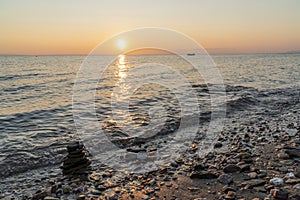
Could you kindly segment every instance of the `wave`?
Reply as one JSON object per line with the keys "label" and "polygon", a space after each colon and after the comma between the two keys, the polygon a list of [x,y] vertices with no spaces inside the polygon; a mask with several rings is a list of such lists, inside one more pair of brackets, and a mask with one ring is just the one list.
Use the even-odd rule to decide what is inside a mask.
{"label": "wave", "polygon": [[[11,144],[4,144],[0,149],[1,160],[0,161],[0,173],[1,177],[6,177],[18,173],[33,169],[59,164],[65,153],[65,147],[69,141],[73,140],[69,133],[75,131],[72,112],[72,104],[65,106],[59,106],[53,109],[43,110],[37,110],[30,112],[24,112],[11,115],[0,115],[0,128],[12,135],[22,135],[27,137],[26,140],[20,142],[7,142]],[[267,107],[271,110],[274,110],[273,114],[279,114],[280,110],[285,109],[289,109],[295,105],[299,105],[300,101],[300,91],[298,87],[267,90],[258,90],[252,87],[225,85],[227,98],[226,103],[226,111],[228,115],[233,115],[237,112],[248,112],[252,109],[260,111]],[[174,111],[172,106],[170,106],[170,116],[159,132],[151,138],[147,138],[147,140],[154,140],[157,138],[164,137],[175,132],[179,127],[181,120],[180,114],[178,114],[180,108]],[[129,145],[134,145],[146,142],[145,139],[137,138],[133,138],[119,131],[113,126],[108,129],[107,134],[112,134],[112,141],[118,144],[121,148],[125,148]],[[200,126],[205,126],[211,119],[211,108],[208,101],[202,105],[198,105],[201,107],[200,120]],[[210,95],[206,84],[195,85],[191,85],[197,91],[199,96],[204,95]],[[139,102],[146,105],[150,102],[146,99]],[[134,106],[132,111],[140,111],[138,105]],[[4,136],[0,141],[7,141],[10,139]],[[143,121],[137,116],[136,121]],[[100,115],[105,115],[105,112],[101,112]]]}

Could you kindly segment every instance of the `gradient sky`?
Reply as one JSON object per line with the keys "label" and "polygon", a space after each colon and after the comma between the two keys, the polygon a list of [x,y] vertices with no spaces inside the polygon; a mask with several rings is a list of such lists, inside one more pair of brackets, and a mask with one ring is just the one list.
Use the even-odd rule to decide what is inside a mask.
{"label": "gradient sky", "polygon": [[147,27],[151,26],[169,28],[179,31],[195,39],[211,53],[236,53],[300,51],[300,0],[294,0],[118,0],[30,0],[0,0],[0,54],[87,54],[101,42],[120,32],[140,27]]}

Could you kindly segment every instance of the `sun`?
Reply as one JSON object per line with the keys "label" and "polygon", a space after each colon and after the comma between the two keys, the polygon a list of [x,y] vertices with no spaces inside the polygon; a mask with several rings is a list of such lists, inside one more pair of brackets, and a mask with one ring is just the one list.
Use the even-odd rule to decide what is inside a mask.
{"label": "sun", "polygon": [[125,46],[126,48],[126,43],[124,39],[118,39],[117,41],[117,45],[120,50],[124,50]]}

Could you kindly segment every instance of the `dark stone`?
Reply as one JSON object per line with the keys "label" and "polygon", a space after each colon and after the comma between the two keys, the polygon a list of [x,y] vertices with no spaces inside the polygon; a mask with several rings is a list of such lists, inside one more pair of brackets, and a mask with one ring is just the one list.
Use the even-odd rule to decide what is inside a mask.
{"label": "dark stone", "polygon": [[243,172],[250,171],[250,169],[251,165],[247,164],[242,164],[244,165],[239,165],[240,169],[241,169],[240,172]]}
{"label": "dark stone", "polygon": [[266,181],[261,179],[251,179],[253,180],[246,181],[242,183],[243,187],[244,185],[246,189],[253,189],[251,188],[265,185]]}
{"label": "dark stone", "polygon": [[296,178],[294,179],[289,179],[284,182],[287,184],[294,184],[292,185],[300,183],[300,178]]}
{"label": "dark stone", "polygon": [[238,153],[235,157],[235,158],[246,159],[250,158],[251,156],[251,154],[247,152],[240,152],[242,153]]}
{"label": "dark stone", "polygon": [[233,182],[233,180],[231,176],[227,174],[223,174],[218,177],[218,181],[223,184],[231,184],[229,183]]}
{"label": "dark stone", "polygon": [[190,176],[191,179],[214,179],[218,177],[215,173],[209,172],[193,172]]}
{"label": "dark stone", "polygon": [[101,185],[97,187],[97,190],[100,191],[105,191],[107,188],[105,186]]}
{"label": "dark stone", "polygon": [[230,191],[234,191],[235,193],[236,190],[234,188],[226,186],[225,185],[222,189],[223,193],[228,193]]}
{"label": "dark stone", "polygon": [[127,151],[130,152],[137,153],[142,152],[146,152],[146,149],[142,148],[128,148]]}
{"label": "dark stone", "polygon": [[69,151],[73,151],[79,148],[83,148],[83,144],[78,141],[77,141],[73,143],[72,143],[67,146],[67,150]]}
{"label": "dark stone", "polygon": [[293,158],[291,157],[295,157],[299,158],[300,156],[300,149],[289,149],[285,151],[287,155],[288,153],[289,157]]}
{"label": "dark stone", "polygon": [[70,159],[75,158],[82,157],[87,154],[86,153],[85,151],[81,151],[80,153],[76,153],[76,154],[69,153],[67,157],[72,158]]}
{"label": "dark stone", "polygon": [[275,198],[273,199],[280,200],[288,200],[289,194],[288,192],[277,190],[279,189],[274,189],[276,190],[272,190],[272,192],[271,192],[273,197]]}
{"label": "dark stone", "polygon": [[101,195],[101,191],[93,189],[94,190],[89,191],[92,193],[90,194],[97,195]]}
{"label": "dark stone", "polygon": [[45,191],[38,191],[32,196],[32,200],[36,200],[43,199],[47,196],[47,192]]}
{"label": "dark stone", "polygon": [[229,173],[240,172],[241,170],[242,169],[238,166],[233,164],[230,164],[226,166],[223,168],[223,170],[225,173]]}
{"label": "dark stone", "polygon": [[69,155],[73,155],[74,156],[82,154],[83,151],[85,154],[84,148],[80,148],[82,149],[77,149],[72,151],[68,151]]}
{"label": "dark stone", "polygon": [[222,143],[218,142],[214,144],[214,148],[220,148],[224,145]]}
{"label": "dark stone", "polygon": [[67,146],[67,149],[69,154],[65,157],[63,161],[63,165],[61,167],[63,171],[63,174],[86,174],[88,168],[91,163],[91,159],[87,158],[85,149],[83,144],[78,141],[77,141],[73,143],[72,143]]}
{"label": "dark stone", "polygon": [[200,163],[196,165],[195,164],[194,169],[196,171],[200,171],[205,169],[204,165]]}

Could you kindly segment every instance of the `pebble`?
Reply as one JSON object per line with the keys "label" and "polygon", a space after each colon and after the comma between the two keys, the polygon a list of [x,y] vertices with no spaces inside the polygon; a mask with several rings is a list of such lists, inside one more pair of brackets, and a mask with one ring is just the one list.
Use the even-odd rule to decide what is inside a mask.
{"label": "pebble", "polygon": [[292,185],[300,183],[300,179],[298,178],[292,178],[288,179],[284,182],[287,184],[294,184]]}
{"label": "pebble", "polygon": [[292,187],[298,190],[300,190],[300,184],[297,184]]}
{"label": "pebble", "polygon": [[265,180],[261,179],[251,179],[251,180],[243,182],[242,185],[246,187],[244,188],[250,189],[254,187],[261,186],[265,184],[266,182]]}
{"label": "pebble", "polygon": [[285,177],[286,178],[296,178],[295,174],[292,172],[290,172],[286,174]]}
{"label": "pebble", "polygon": [[66,194],[71,192],[72,190],[71,186],[67,185],[66,184],[63,188],[63,193]]}
{"label": "pebble", "polygon": [[59,198],[56,198],[51,196],[47,196],[43,199],[46,200],[59,200]]}
{"label": "pebble", "polygon": [[258,174],[255,172],[251,172],[247,174],[249,177],[249,178],[253,179],[257,178]]}
{"label": "pebble", "polygon": [[286,150],[286,154],[290,155],[288,156],[290,157],[294,158],[292,157],[299,158],[300,156],[300,148],[298,149],[290,149]]}
{"label": "pebble", "polygon": [[78,196],[77,200],[84,200],[86,196],[83,194],[82,194]]}
{"label": "pebble", "polygon": [[250,158],[251,156],[251,154],[246,152],[241,152],[243,153],[238,153],[235,157],[235,158],[246,159]]}
{"label": "pebble", "polygon": [[212,172],[193,172],[192,174],[191,172],[190,178],[193,179],[214,179],[219,177],[214,173]]}
{"label": "pebble", "polygon": [[241,171],[241,168],[239,166],[232,164],[228,164],[230,165],[225,166],[223,170],[225,173],[233,173]]}
{"label": "pebble", "polygon": [[271,184],[277,186],[282,186],[284,184],[284,180],[281,178],[272,178],[270,181]]}
{"label": "pebble", "polygon": [[224,196],[224,198],[230,200],[235,199],[236,195],[237,194],[233,191],[228,191],[227,195]]}
{"label": "pebble", "polygon": [[232,176],[231,176],[227,174],[223,174],[218,177],[218,181],[223,184],[229,184],[233,182],[233,180]]}
{"label": "pebble", "polygon": [[272,191],[270,192],[273,197],[277,200],[288,200],[289,196],[289,193],[285,191],[281,191],[277,189],[272,189],[274,190],[270,190]]}
{"label": "pebble", "polygon": [[289,159],[289,155],[286,153],[282,152],[278,154],[277,153],[277,157],[280,159]]}
{"label": "pebble", "polygon": [[222,143],[218,142],[214,144],[214,148],[220,148],[224,145]]}

